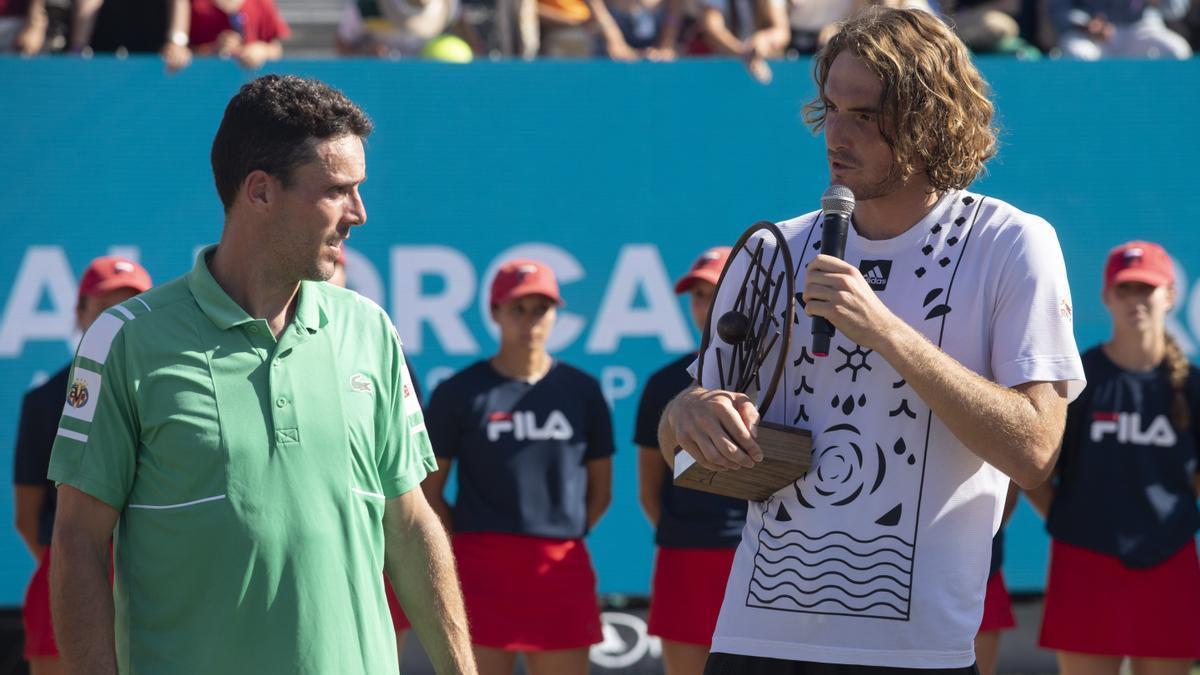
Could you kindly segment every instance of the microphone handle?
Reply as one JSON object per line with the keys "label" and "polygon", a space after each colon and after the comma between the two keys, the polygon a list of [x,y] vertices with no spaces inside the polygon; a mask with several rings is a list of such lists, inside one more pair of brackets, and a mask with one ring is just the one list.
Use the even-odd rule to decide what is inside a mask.
{"label": "microphone handle", "polygon": [[[825,212],[824,217],[820,253],[840,258],[844,256],[849,226],[849,214],[838,212]],[[828,356],[831,338],[835,332],[833,325],[826,319],[822,317],[812,317],[812,351],[815,356],[823,357]]]}

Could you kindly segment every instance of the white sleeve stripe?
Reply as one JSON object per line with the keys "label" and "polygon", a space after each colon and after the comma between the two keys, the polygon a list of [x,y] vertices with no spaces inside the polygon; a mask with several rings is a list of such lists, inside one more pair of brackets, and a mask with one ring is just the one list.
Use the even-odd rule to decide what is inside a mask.
{"label": "white sleeve stripe", "polygon": [[57,435],[60,436],[83,443],[88,442],[88,435],[60,427],[57,431]]}
{"label": "white sleeve stripe", "polygon": [[382,494],[368,491],[352,486],[351,488],[352,492],[362,496],[374,498],[382,499],[386,500],[386,496]]}
{"label": "white sleeve stripe", "polygon": [[426,426],[424,422],[422,422],[417,425],[411,428],[410,431],[413,434],[421,433],[426,431]]}
{"label": "white sleeve stripe", "polygon": [[98,364],[104,364],[112,344],[116,336],[125,324],[123,320],[112,314],[105,313],[98,317],[84,335],[78,350],[78,355],[86,358]]}
{"label": "white sleeve stripe", "polygon": [[131,320],[135,318],[132,312],[120,305],[118,305],[113,308],[121,314],[126,317],[127,320]]}
{"label": "white sleeve stripe", "polygon": [[135,296],[133,299],[138,301],[140,303],[145,307],[147,311],[152,311],[152,310],[148,304],[138,296]]}
{"label": "white sleeve stripe", "polygon": [[181,508],[209,502],[222,500],[226,499],[226,494],[219,495],[208,497],[181,503],[162,505],[134,504],[127,504],[127,508],[136,509],[163,510],[170,509]]}

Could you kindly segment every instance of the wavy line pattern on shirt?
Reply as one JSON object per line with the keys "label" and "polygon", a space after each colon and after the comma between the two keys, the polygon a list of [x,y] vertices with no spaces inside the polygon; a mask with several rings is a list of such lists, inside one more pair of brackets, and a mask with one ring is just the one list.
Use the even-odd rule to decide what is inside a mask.
{"label": "wavy line pattern on shirt", "polygon": [[[758,595],[752,588],[749,593],[750,597],[766,606],[770,606],[781,600],[787,600],[803,609],[814,609],[825,603],[834,603],[857,615],[869,615],[871,610],[878,607],[890,609],[896,615],[902,615],[906,612],[901,608],[887,602],[879,601],[862,606],[856,606],[835,598],[823,598],[815,602],[807,603],[786,594],[779,595],[767,598]],[[886,618],[897,618],[894,615]]]}
{"label": "wavy line pattern on shirt", "polygon": [[825,564],[841,564],[854,570],[859,571],[864,571],[883,566],[890,566],[903,573],[910,573],[912,569],[907,569],[894,562],[888,561],[882,561],[869,565],[861,566],[857,566],[843,560],[837,559],[828,559],[817,562],[806,561],[805,559],[792,555],[786,555],[777,560],[773,560],[764,554],[759,553],[757,558],[769,564],[779,564],[786,560],[794,560],[810,568],[815,568]]}
{"label": "wavy line pattern on shirt", "polygon": [[827,584],[811,589],[804,588],[799,585],[786,580],[774,585],[767,585],[756,579],[755,584],[764,591],[775,591],[784,587],[790,587],[795,589],[798,596],[804,597],[817,595],[824,591],[839,591],[850,597],[857,599],[864,599],[877,594],[884,593],[892,595],[901,602],[908,601],[906,597],[890,589],[884,588],[879,588],[862,593],[855,593],[835,584]]}
{"label": "wavy line pattern on shirt", "polygon": [[[748,605],[789,611],[859,615],[866,617],[894,619],[907,617],[912,588],[913,545],[899,536],[890,533],[867,537],[836,530],[812,534],[798,528],[774,532],[765,526],[761,531],[747,598]],[[781,523],[767,523],[779,527]]]}
{"label": "wavy line pattern on shirt", "polygon": [[859,539],[847,532],[841,531],[830,531],[817,536],[811,535],[801,530],[795,529],[786,530],[778,533],[770,532],[769,524],[765,530],[766,535],[772,538],[779,539],[793,534],[802,536],[812,541],[819,541],[831,536],[840,535],[860,544],[867,544],[886,539],[893,539],[911,548],[912,544],[906,540],[896,535],[890,534],[885,534],[869,539]]}
{"label": "wavy line pattern on shirt", "polygon": [[880,574],[867,579],[856,579],[842,572],[835,570],[828,570],[810,577],[802,574],[797,570],[789,567],[773,573],[762,570],[760,575],[756,575],[756,581],[765,586],[766,584],[759,578],[773,579],[788,574],[793,574],[802,580],[811,582],[831,575],[840,577],[854,584],[867,585],[882,580],[893,582],[902,588],[906,588],[906,583],[897,577],[885,574]]}

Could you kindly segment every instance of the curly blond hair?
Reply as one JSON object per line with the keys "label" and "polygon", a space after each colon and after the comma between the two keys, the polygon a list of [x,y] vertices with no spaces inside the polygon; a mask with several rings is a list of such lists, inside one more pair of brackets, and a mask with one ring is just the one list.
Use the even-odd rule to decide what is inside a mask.
{"label": "curly blond hair", "polygon": [[964,44],[939,18],[920,10],[873,7],[846,22],[815,58],[814,73],[819,95],[804,107],[805,119],[815,133],[823,130],[826,114],[825,87],[833,61],[845,50],[858,57],[882,81],[880,131],[892,149],[896,163],[894,168],[904,180],[922,170],[934,191],[966,188],[982,171],[985,162],[995,154],[997,142],[993,119],[994,107],[989,97],[990,89],[974,65]]}

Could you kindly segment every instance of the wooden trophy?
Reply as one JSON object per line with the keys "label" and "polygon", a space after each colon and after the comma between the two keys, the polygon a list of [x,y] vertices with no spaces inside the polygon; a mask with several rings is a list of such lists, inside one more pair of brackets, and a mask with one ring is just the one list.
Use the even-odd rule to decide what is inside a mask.
{"label": "wooden trophy", "polygon": [[[745,231],[731,251],[718,283],[719,290],[727,283],[741,282],[734,305],[714,322],[711,307],[702,341],[697,372],[698,383],[706,388],[744,393],[757,403],[758,410],[764,414],[769,408],[788,358],[788,351],[795,314],[794,268],[788,244],[779,229],[770,221],[760,221]],[[718,471],[704,469],[687,453],[676,447],[674,485],[747,500],[762,501],[808,472],[812,459],[812,437],[809,431],[763,421],[758,424],[756,440],[765,458],[752,468]],[[704,365],[715,333],[721,344],[711,350],[716,362],[717,381],[713,382]],[[726,278],[738,258],[746,261],[746,271],[740,280]]]}

